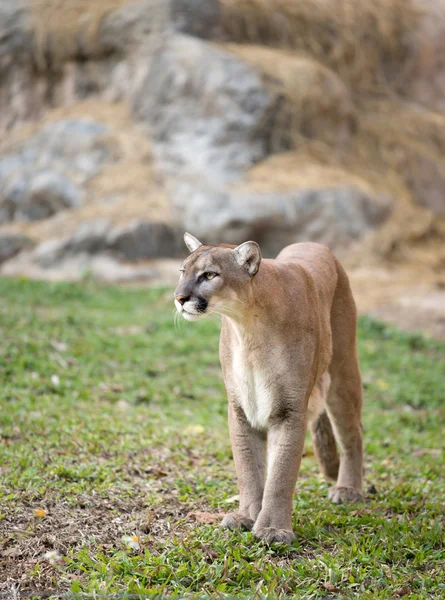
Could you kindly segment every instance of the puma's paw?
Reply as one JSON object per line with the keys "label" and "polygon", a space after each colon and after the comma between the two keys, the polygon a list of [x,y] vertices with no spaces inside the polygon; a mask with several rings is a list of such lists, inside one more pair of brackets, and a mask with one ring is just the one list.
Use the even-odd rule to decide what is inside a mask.
{"label": "puma's paw", "polygon": [[349,503],[356,502],[360,502],[364,500],[364,498],[360,490],[354,488],[333,486],[329,488],[328,496],[331,501],[336,504]]}
{"label": "puma's paw", "polygon": [[222,521],[221,525],[231,530],[240,529],[244,529],[249,531],[253,528],[254,520],[238,512],[233,512],[227,514]]}
{"label": "puma's paw", "polygon": [[271,527],[261,527],[253,531],[254,535],[268,544],[277,543],[287,544],[287,545],[291,544],[295,537],[294,533],[290,530],[284,529],[279,529]]}

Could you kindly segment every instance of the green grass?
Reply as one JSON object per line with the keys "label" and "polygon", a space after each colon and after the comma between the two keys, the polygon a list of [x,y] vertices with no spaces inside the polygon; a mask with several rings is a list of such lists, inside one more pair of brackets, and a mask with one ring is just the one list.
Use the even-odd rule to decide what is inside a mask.
{"label": "green grass", "polygon": [[[171,291],[38,283],[4,280],[0,281],[0,371],[2,375],[0,425],[0,596],[15,588],[39,597],[43,592],[105,595],[115,593],[180,597],[363,598],[445,598],[444,499],[445,346],[414,334],[404,334],[370,319],[360,320],[360,354],[365,388],[364,435],[366,447],[366,489],[375,486],[377,493],[368,492],[366,503],[356,506],[332,506],[327,499],[327,485],[320,476],[308,441],[295,497],[294,526],[297,538],[291,548],[265,546],[247,533],[233,533],[195,521],[190,512],[222,513],[232,508],[236,485],[226,422],[226,400],[218,362],[218,321],[173,326]],[[140,548],[132,549],[124,539],[130,535],[138,535]],[[43,518],[34,515],[39,507],[45,511]]]}

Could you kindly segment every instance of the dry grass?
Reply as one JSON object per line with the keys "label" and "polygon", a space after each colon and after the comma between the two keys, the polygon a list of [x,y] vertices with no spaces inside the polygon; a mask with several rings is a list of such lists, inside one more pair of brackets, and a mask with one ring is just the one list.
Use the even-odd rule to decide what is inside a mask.
{"label": "dry grass", "polygon": [[31,27],[35,37],[35,56],[37,65],[42,68],[48,67],[49,56],[52,64],[60,62],[66,57],[72,57],[81,51],[86,55],[94,55],[99,28],[103,18],[111,12],[120,8],[125,5],[132,4],[135,0],[28,0],[29,6]]}
{"label": "dry grass", "polygon": [[385,88],[389,84],[398,87],[404,78],[404,66],[411,52],[410,41],[420,16],[419,10],[408,0],[369,0],[365,2],[358,0],[307,0],[303,3],[292,0],[223,0],[223,27],[226,34],[235,42],[260,44],[305,51],[338,72],[342,78],[353,84],[355,88],[368,91]]}
{"label": "dry grass", "polygon": [[384,264],[411,265],[414,273],[418,271],[427,272],[438,281],[445,265],[445,218],[436,215],[413,201],[412,184],[417,162],[429,160],[440,172],[444,172],[444,161],[441,153],[445,139],[445,118],[440,115],[416,109],[402,102],[387,101],[361,106],[359,112],[361,116],[358,131],[341,151],[333,152],[331,145],[319,140],[308,140],[294,131],[295,151],[272,156],[251,169],[240,188],[266,192],[275,189],[297,189],[302,187],[357,186],[373,196],[390,195],[394,202],[392,215],[385,224],[371,234],[344,258],[349,266],[356,267],[368,264]]}
{"label": "dry grass", "polygon": [[325,165],[316,161],[311,155],[300,152],[288,152],[274,155],[250,169],[245,179],[236,185],[237,191],[252,191],[259,192],[284,191],[302,188],[324,188],[341,186],[347,184],[356,186],[372,194],[372,186],[365,180],[339,167]]}
{"label": "dry grass", "polygon": [[336,146],[342,145],[348,139],[355,126],[355,113],[348,89],[337,75],[320,63],[305,55],[279,49],[273,49],[255,45],[239,44],[223,44],[222,48],[229,51],[262,73],[266,85],[282,100],[280,109],[276,111],[274,127],[277,139],[272,142],[277,149],[292,142],[284,140],[291,132],[301,133],[305,137],[322,139]]}
{"label": "dry grass", "polygon": [[[151,33],[156,34],[164,29],[169,19],[170,11],[169,0],[150,0],[144,5],[143,0],[26,0],[28,5],[30,26],[34,39],[34,62],[40,70],[57,70],[68,60],[79,58],[93,60],[101,58],[110,51],[109,46],[101,44],[101,27],[105,19],[112,13],[127,6],[138,5],[145,11],[150,11]],[[143,37],[137,38],[136,30],[137,26],[134,22],[132,34],[135,47],[142,45],[147,48],[147,36],[145,31]],[[155,41],[156,36],[150,36],[150,43]],[[152,51],[148,50],[147,55]],[[126,34],[125,30],[122,35]]]}

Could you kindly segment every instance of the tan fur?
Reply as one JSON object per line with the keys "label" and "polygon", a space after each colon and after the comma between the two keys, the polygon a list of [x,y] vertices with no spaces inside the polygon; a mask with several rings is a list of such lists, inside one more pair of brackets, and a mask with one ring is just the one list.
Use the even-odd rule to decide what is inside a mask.
{"label": "tan fur", "polygon": [[[363,458],[361,425],[362,387],[356,344],[356,309],[345,270],[327,247],[313,243],[294,244],[285,248],[275,260],[261,259],[259,247],[252,241],[237,247],[224,245],[209,247],[187,234],[185,240],[192,253],[184,263],[181,277],[175,293],[175,304],[185,318],[194,319],[206,314],[217,313],[223,315],[220,342],[220,359],[229,402],[229,428],[240,494],[239,511],[226,515],[222,524],[230,528],[245,527],[266,541],[290,543],[294,537],[292,530],[293,495],[300,465],[306,428],[309,421],[316,454],[325,477],[336,480],[328,495],[334,503],[361,500]],[[339,460],[335,441],[341,449]]]}

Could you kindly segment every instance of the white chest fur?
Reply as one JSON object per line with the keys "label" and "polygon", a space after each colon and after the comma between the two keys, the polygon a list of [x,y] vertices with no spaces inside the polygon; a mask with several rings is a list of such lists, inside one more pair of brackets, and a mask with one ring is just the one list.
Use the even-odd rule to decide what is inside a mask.
{"label": "white chest fur", "polygon": [[237,398],[242,407],[249,422],[254,428],[261,429],[266,427],[272,408],[272,396],[265,372],[255,368],[240,354],[234,355],[233,370],[233,376]]}

